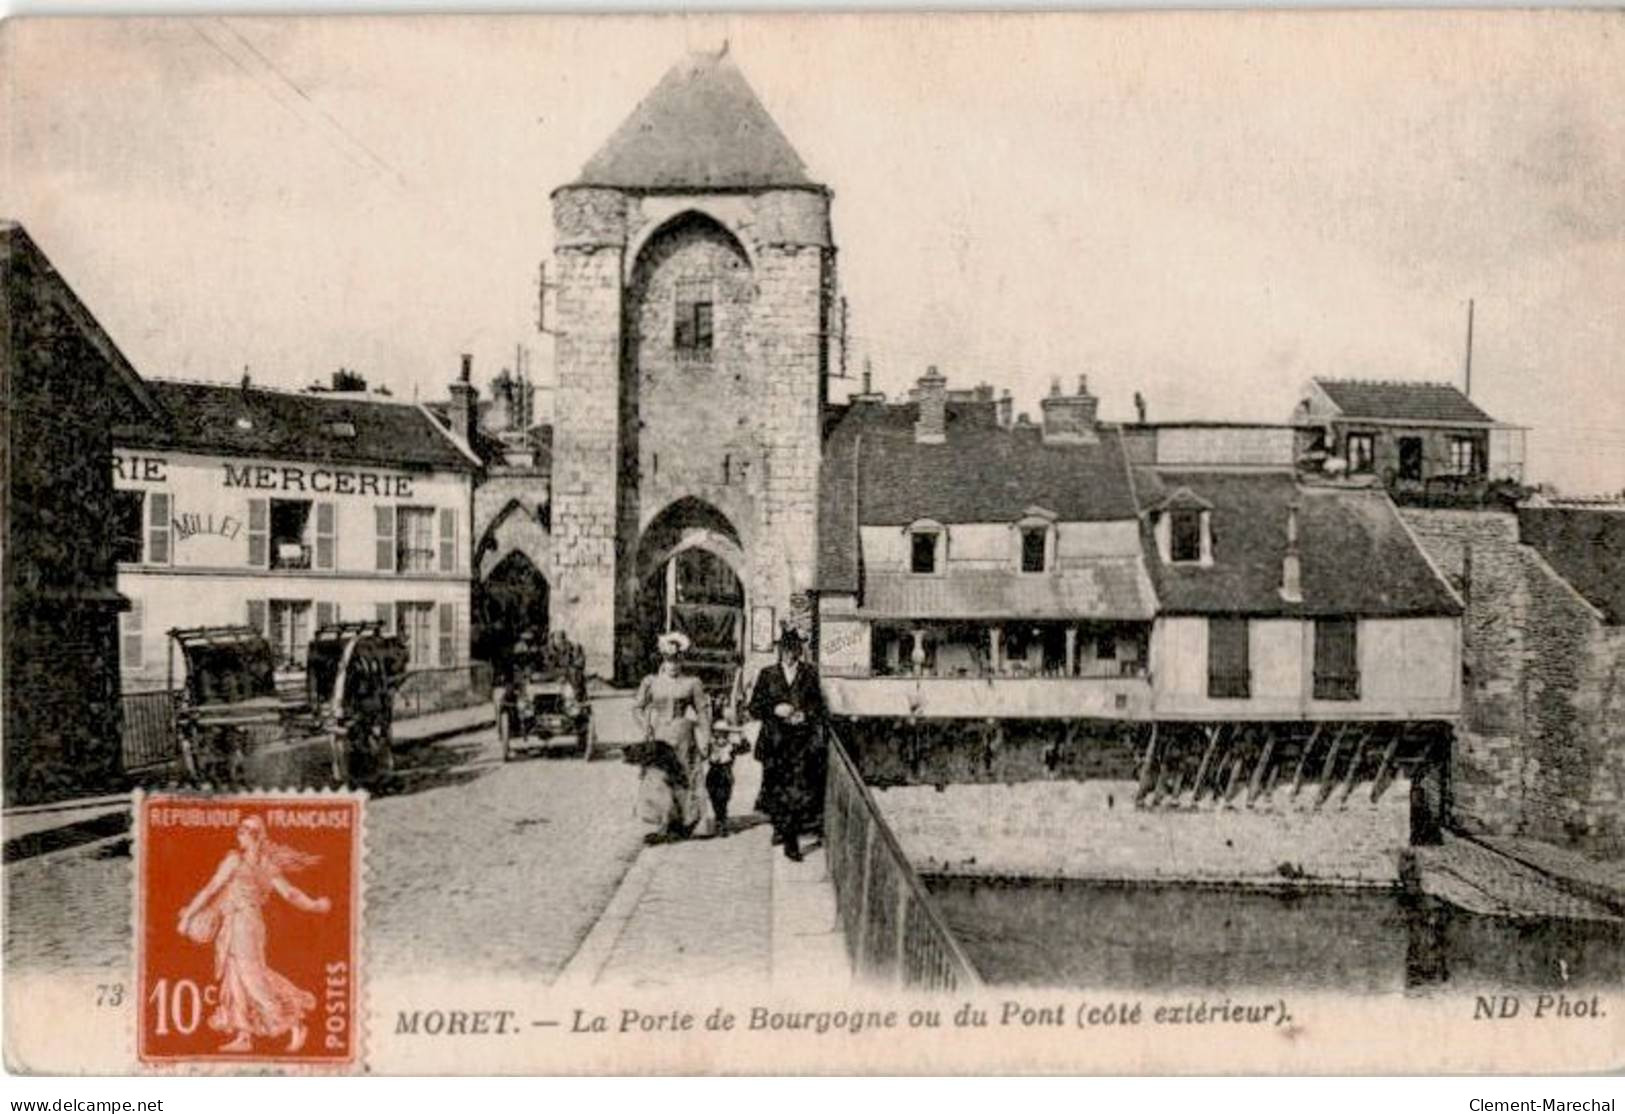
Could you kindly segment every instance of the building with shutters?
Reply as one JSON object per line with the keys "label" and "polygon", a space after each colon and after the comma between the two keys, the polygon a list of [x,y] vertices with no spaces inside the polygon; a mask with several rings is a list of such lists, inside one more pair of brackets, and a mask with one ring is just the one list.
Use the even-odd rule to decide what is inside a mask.
{"label": "building with shutters", "polygon": [[120,668],[126,692],[163,686],[169,671],[168,630],[178,627],[246,623],[264,631],[285,667],[298,668],[315,627],[333,620],[380,619],[408,640],[412,670],[467,665],[469,649],[472,490],[477,458],[421,406],[360,393],[295,393],[261,388],[247,381],[235,386],[149,379],[144,381],[162,416],[134,416],[116,428],[112,463],[113,495],[112,530],[120,591],[130,603],[120,620]]}

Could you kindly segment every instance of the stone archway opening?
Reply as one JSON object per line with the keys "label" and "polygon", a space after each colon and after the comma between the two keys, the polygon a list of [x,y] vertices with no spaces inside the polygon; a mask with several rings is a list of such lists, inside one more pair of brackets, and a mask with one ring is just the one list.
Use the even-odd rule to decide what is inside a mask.
{"label": "stone archway opening", "polygon": [[663,631],[678,630],[690,639],[689,667],[714,691],[727,687],[744,661],[746,629],[746,593],[743,580],[744,554],[736,531],[724,515],[702,500],[682,499],[665,509],[644,532],[638,550],[636,595],[632,628],[622,650],[628,677],[647,675],[655,666],[655,640]]}
{"label": "stone archway opening", "polygon": [[496,664],[507,661],[522,635],[538,645],[549,636],[550,610],[550,587],[545,577],[522,551],[512,551],[475,588],[474,606],[477,628],[474,635],[475,657]]}

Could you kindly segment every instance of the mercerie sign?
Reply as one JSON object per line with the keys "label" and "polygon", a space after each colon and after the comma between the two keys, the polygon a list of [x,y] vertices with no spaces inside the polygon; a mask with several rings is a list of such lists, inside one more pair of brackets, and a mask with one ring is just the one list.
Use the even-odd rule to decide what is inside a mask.
{"label": "mercerie sign", "polygon": [[[384,498],[413,498],[413,477],[359,469],[243,464],[224,462],[222,466],[224,488],[286,493],[329,494]],[[114,455],[113,462],[115,476],[127,482],[168,482],[168,460],[155,457]]]}

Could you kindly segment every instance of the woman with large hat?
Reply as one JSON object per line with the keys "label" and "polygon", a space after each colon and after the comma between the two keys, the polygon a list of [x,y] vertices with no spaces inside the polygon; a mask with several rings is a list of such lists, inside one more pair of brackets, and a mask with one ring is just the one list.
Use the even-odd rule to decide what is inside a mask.
{"label": "woman with large hat", "polygon": [[634,709],[644,723],[646,744],[637,750],[642,770],[636,807],[638,816],[653,829],[646,838],[652,841],[687,837],[704,815],[706,756],[710,748],[711,720],[710,701],[699,679],[683,671],[682,658],[689,648],[689,639],[681,632],[669,632],[657,638],[658,670],[643,680],[634,699]]}

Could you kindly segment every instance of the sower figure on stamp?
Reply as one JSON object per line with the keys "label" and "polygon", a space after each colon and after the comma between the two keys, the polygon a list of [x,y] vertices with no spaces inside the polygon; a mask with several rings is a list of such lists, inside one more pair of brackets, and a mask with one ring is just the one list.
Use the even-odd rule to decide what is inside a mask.
{"label": "sower figure on stamp", "polygon": [[176,930],[196,943],[214,943],[217,1002],[207,1021],[211,1029],[234,1034],[221,1051],[249,1052],[255,1037],[270,1038],[288,1034],[288,1052],[299,1052],[307,1039],[304,1017],[315,1009],[316,997],[267,965],[267,934],[263,908],[273,892],[301,911],[323,915],[332,908],[328,897],[310,897],[286,880],[283,873],[313,865],[317,857],[271,841],[259,816],[249,816],[237,829],[237,849],[227,853],[210,880],[179,913]]}
{"label": "sower figure on stamp", "polygon": [[804,661],[803,640],[794,628],[785,627],[778,642],[778,662],[759,672],[751,697],[750,712],[762,725],[757,747],[764,774],[757,808],[767,815],[774,829],[774,842],[783,844],[786,858],[801,861],[800,837],[820,828],[827,763],[822,727],[824,709],[821,688],[815,669]]}

